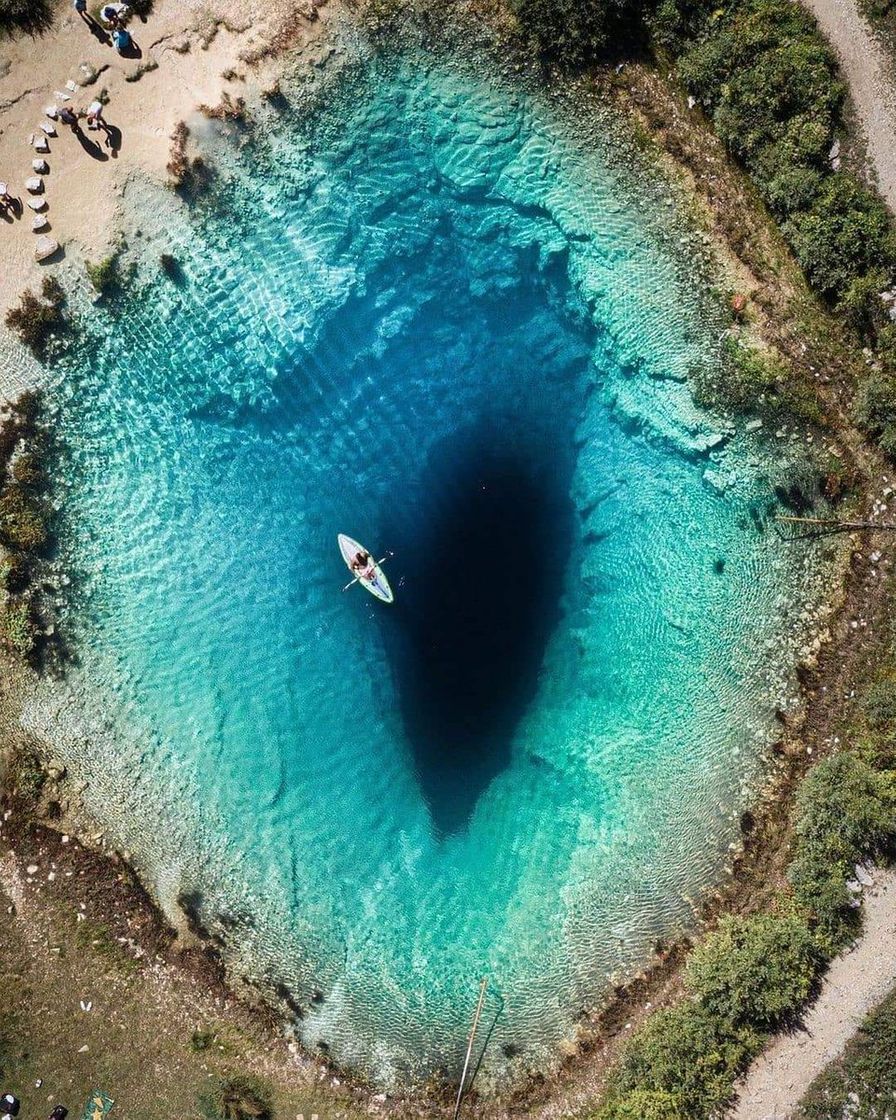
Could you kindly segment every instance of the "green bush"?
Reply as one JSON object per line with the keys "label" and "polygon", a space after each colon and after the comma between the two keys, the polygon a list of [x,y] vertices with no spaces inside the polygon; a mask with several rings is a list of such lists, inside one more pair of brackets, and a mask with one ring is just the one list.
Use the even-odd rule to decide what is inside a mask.
{"label": "green bush", "polygon": [[795,830],[796,848],[789,875],[797,902],[811,918],[820,950],[831,956],[856,933],[859,913],[851,907],[846,882],[853,874],[857,862],[889,850],[896,839],[896,784],[892,775],[878,772],[855,754],[846,752],[829,757],[818,764],[805,779],[797,798]]}
{"label": "green bush", "polygon": [[679,73],[685,85],[710,113],[721,140],[748,166],[765,198],[780,213],[787,213],[797,205],[805,204],[816,195],[839,119],[844,90],[837,77],[836,59],[805,9],[784,0],[747,0],[709,14],[700,28],[690,27],[692,37],[679,59]]}
{"label": "green bush", "polygon": [[795,914],[760,914],[745,918],[725,916],[718,927],[692,955],[687,970],[687,984],[709,1013],[736,1028],[746,1026],[765,1031],[772,1030],[807,999],[819,962],[816,948],[806,922]]}
{"label": "green bush", "polygon": [[861,705],[866,717],[873,728],[884,731],[891,729],[896,723],[896,682],[891,678],[887,677],[873,681],[866,690],[862,699]]}
{"label": "green bush", "polygon": [[762,1038],[757,1032],[746,1029],[732,1031],[698,1004],[688,1001],[653,1015],[626,1046],[621,1065],[613,1080],[605,1109],[599,1115],[601,1120],[613,1115],[612,1109],[623,1102],[626,1096],[636,1091],[670,1095],[677,1103],[681,1113],[690,1120],[704,1120],[723,1106],[731,1097],[735,1078],[761,1048]]}
{"label": "green bush", "polygon": [[889,214],[880,198],[849,175],[839,173],[830,175],[808,211],[794,214],[783,228],[809,281],[817,291],[835,301],[843,301],[857,280],[872,270],[880,277],[874,283],[882,283],[896,268],[896,239]]}
{"label": "green bush", "polygon": [[639,0],[510,0],[522,30],[536,42],[540,50],[555,61],[573,66],[581,65],[589,59],[607,51],[610,45],[618,41],[618,32],[622,24],[638,18],[641,6]]}
{"label": "green bush", "polygon": [[600,1120],[688,1120],[679,1108],[676,1097],[666,1092],[635,1090],[620,1097],[611,1103],[599,1113]]}
{"label": "green bush", "polygon": [[866,378],[857,397],[856,410],[858,419],[879,442],[883,450],[892,456],[896,454],[896,375],[885,370],[871,374]]}
{"label": "green bush", "polygon": [[190,1040],[190,1049],[194,1052],[202,1052],[209,1049],[213,1044],[216,1037],[215,1032],[208,1030],[197,1030],[192,1033]]}
{"label": "green bush", "polygon": [[26,590],[31,583],[32,573],[32,567],[29,558],[19,553],[9,552],[0,562],[0,587],[10,595],[16,595]]}

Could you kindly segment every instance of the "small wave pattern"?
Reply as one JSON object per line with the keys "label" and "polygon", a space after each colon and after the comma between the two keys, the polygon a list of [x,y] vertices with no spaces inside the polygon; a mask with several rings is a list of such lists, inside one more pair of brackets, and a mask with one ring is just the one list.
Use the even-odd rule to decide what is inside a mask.
{"label": "small wave pattern", "polygon": [[[479,976],[491,977],[483,1079],[505,1084],[548,1062],[581,1014],[691,916],[688,898],[716,877],[785,677],[771,662],[789,571],[749,514],[762,494],[760,458],[730,426],[693,406],[685,377],[714,354],[713,329],[669,246],[677,242],[660,182],[636,187],[609,160],[606,141],[576,142],[557,112],[477,71],[409,60],[356,73],[312,114],[267,106],[254,126],[209,137],[207,156],[218,172],[210,201],[187,208],[146,185],[129,188],[140,281],[124,307],[96,310],[92,335],[57,387],[68,455],[68,555],[76,575],[68,624],[79,655],[54,701],[35,702],[29,717],[88,782],[87,801],[149,877],[165,906],[184,905],[221,943],[235,974],[284,1007],[302,1041],[388,1085],[459,1068]],[[335,542],[341,530],[383,555],[397,601],[388,608],[348,582]],[[160,273],[159,253],[174,255],[178,269]]]}

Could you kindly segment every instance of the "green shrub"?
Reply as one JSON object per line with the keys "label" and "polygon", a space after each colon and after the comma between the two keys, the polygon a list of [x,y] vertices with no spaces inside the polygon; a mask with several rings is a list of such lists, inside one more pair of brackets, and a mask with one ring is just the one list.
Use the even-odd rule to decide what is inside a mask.
{"label": "green shrub", "polygon": [[31,565],[28,558],[19,553],[9,552],[0,562],[0,585],[4,591],[11,595],[17,595],[27,589],[31,582],[32,574]]}
{"label": "green shrub", "polygon": [[688,1120],[679,1108],[676,1097],[666,1092],[635,1090],[620,1097],[599,1112],[599,1120]]}
{"label": "green shrub", "polygon": [[755,407],[761,396],[777,393],[787,381],[788,371],[785,365],[774,353],[744,344],[734,336],[725,339],[724,359],[718,366],[701,368],[696,374],[694,388],[696,399],[707,407],[715,407],[737,412]]}
{"label": "green shrub", "polygon": [[0,495],[0,540],[6,547],[29,553],[41,552],[48,542],[48,531],[44,507],[21,486],[15,483],[6,486]]}
{"label": "green shrub", "polygon": [[858,927],[858,913],[851,908],[845,881],[853,875],[855,863],[889,849],[896,838],[896,784],[892,775],[878,772],[853,753],[844,752],[823,760],[807,776],[797,796],[795,832],[797,837],[795,854],[789,873],[796,900],[811,918],[820,950],[830,956],[851,939]]}
{"label": "green shrub", "polygon": [[611,44],[618,40],[616,35],[622,23],[635,19],[640,13],[641,6],[639,0],[510,0],[522,30],[536,42],[540,50],[557,62],[577,66],[606,51]]}
{"label": "green shrub", "polygon": [[[653,1015],[626,1046],[620,1068],[614,1076],[606,1108],[613,1108],[629,1094],[639,1091],[666,1094],[675,1099],[682,1114],[692,1120],[702,1120],[720,1109],[731,1097],[735,1078],[761,1048],[762,1038],[757,1032],[745,1029],[732,1032],[695,1002],[686,1002]],[[601,1112],[601,1118],[614,1114]]]}
{"label": "green shrub", "polygon": [[214,1089],[201,1095],[199,1099],[199,1111],[204,1120],[272,1120],[271,1103],[267,1090],[257,1078],[248,1076],[237,1076],[217,1083]]}
{"label": "green shrub", "polygon": [[809,210],[793,215],[783,228],[810,283],[819,292],[834,301],[842,301],[849,295],[851,286],[866,273],[874,270],[882,279],[891,275],[896,263],[896,241],[889,214],[880,198],[849,175],[838,173],[830,175]]}
{"label": "green shrub", "polygon": [[858,395],[856,405],[857,417],[873,436],[877,437],[883,450],[892,455],[896,455],[896,374],[883,370],[869,375],[865,380]]}
{"label": "green shrub", "polygon": [[896,722],[896,681],[890,678],[884,678],[873,681],[866,690],[862,699],[862,708],[871,726],[878,730],[890,730]]}
{"label": "green shrub", "polygon": [[687,984],[709,1013],[735,1027],[750,1026],[762,1031],[772,1030],[807,999],[819,962],[816,948],[805,920],[794,914],[760,914],[745,918],[725,916],[718,927],[692,955],[687,970]]}
{"label": "green shrub", "polygon": [[192,1033],[190,1040],[190,1049],[194,1052],[202,1052],[209,1049],[214,1042],[216,1036],[214,1032],[210,1030],[197,1030]]}
{"label": "green shrub", "polygon": [[[775,199],[780,213],[788,212],[797,202],[811,199],[820,183],[814,172],[822,172],[837,126],[844,90],[837,78],[836,58],[804,9],[785,0],[745,0],[710,14],[679,58],[679,73],[685,85],[708,109],[722,142],[747,165],[768,202]],[[782,177],[798,188],[796,197],[788,195]]]}

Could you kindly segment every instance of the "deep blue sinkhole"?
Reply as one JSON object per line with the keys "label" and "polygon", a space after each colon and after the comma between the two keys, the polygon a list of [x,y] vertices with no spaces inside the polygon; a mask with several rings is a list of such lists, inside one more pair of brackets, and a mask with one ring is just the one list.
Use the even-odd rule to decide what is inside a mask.
{"label": "deep blue sinkhole", "polygon": [[425,517],[385,520],[385,536],[398,552],[393,568],[402,580],[395,616],[384,620],[384,631],[402,713],[421,788],[438,832],[450,833],[462,828],[486,785],[509,763],[511,738],[535,691],[547,641],[556,624],[572,538],[572,509],[568,494],[568,468],[561,453],[540,462],[498,425],[455,434],[432,449],[421,482],[428,497]]}

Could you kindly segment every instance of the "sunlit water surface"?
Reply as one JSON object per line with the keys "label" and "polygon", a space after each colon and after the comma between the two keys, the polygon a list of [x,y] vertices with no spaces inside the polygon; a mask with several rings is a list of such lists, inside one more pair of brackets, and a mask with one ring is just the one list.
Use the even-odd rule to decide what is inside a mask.
{"label": "sunlit water surface", "polygon": [[[388,1083],[459,1063],[480,975],[491,977],[485,1078],[505,1082],[546,1060],[582,1012],[690,917],[689,899],[717,876],[785,678],[787,605],[809,577],[755,523],[769,496],[762,449],[692,404],[687,373],[718,358],[719,331],[672,252],[682,250],[667,188],[646,177],[637,188],[612,165],[612,143],[598,134],[587,142],[555,111],[473,69],[409,60],[347,77],[313,114],[269,105],[257,132],[206,139],[219,176],[212,207],[188,209],[150,186],[130,188],[131,244],[140,261],[138,295],[92,316],[93,332],[56,392],[68,455],[67,554],[75,576],[68,622],[79,656],[63,684],[35,702],[28,716],[88,782],[87,802],[145,872],[169,911],[179,896],[225,944],[228,961],[289,1012],[303,1041]],[[384,552],[397,603],[388,609],[347,582],[334,539],[341,530]],[[173,279],[158,268],[163,250],[179,262]]]}

